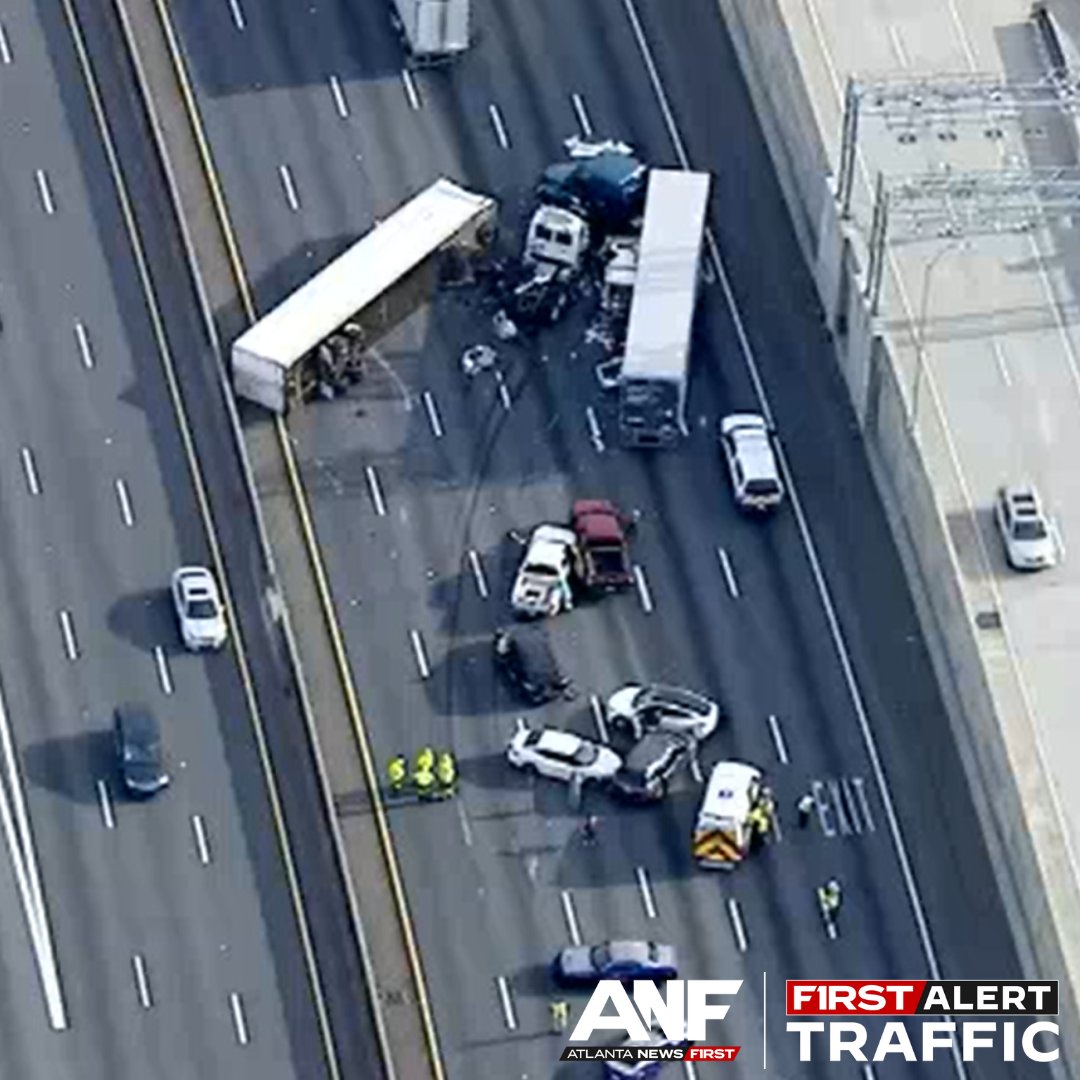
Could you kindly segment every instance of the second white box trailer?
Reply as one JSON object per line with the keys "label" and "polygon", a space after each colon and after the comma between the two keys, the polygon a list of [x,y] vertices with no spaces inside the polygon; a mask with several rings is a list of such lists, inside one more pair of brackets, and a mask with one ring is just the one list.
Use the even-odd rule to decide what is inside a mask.
{"label": "second white box trailer", "polygon": [[470,40],[470,0],[394,0],[395,22],[412,58],[419,63],[430,63],[451,59],[468,48]]}

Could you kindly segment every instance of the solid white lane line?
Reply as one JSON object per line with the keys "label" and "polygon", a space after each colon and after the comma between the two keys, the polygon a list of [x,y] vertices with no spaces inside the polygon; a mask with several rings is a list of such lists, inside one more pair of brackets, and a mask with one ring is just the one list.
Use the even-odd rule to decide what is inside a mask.
{"label": "solid white lane line", "polygon": [[39,195],[44,211],[50,216],[55,214],[55,206],[47,175],[43,169],[37,169],[35,175]]}
{"label": "solid white lane line", "polygon": [[729,593],[733,598],[738,598],[740,594],[738,586],[733,570],[729,555],[723,547],[717,547],[717,554],[726,582]]}
{"label": "solid white lane line", "polygon": [[991,341],[996,363],[1000,374],[1005,385],[1011,387],[1012,383],[1011,376],[1007,363],[1003,347],[1000,341],[995,337]]}
{"label": "solid white lane line", "polygon": [[590,439],[595,450],[602,453],[605,449],[605,445],[601,428],[594,408],[591,405],[586,407],[585,413],[590,435]]}
{"label": "solid white lane line", "polygon": [[576,92],[571,94],[571,99],[574,111],[576,115],[581,132],[584,138],[591,139],[593,134],[593,129],[582,96]]}
{"label": "solid white lane line", "polygon": [[517,1029],[518,1023],[515,1012],[508,982],[505,976],[498,976],[496,980],[505,1023],[507,1028],[512,1031]]}
{"label": "solid white lane line", "polygon": [[488,108],[490,119],[494,128],[497,139],[504,150],[509,150],[510,146],[508,137],[501,113],[496,105],[493,102]]}
{"label": "solid white lane line", "polygon": [[410,107],[414,110],[418,110],[421,106],[421,102],[415,82],[411,73],[408,69],[402,69],[402,78],[406,94]]}
{"label": "solid white lane line", "polygon": [[123,479],[118,478],[115,482],[115,488],[117,495],[120,510],[121,518],[125,526],[129,528],[134,527],[134,518],[129,494],[126,483]]}
{"label": "solid white lane line", "polygon": [[591,694],[589,697],[589,703],[597,730],[601,741],[606,744],[610,741],[606,722],[604,706],[597,694]]}
{"label": "solid white lane line", "polygon": [[909,58],[901,36],[899,28],[894,24],[888,25],[888,31],[895,55],[901,67],[906,68],[910,67]]}
{"label": "solid white lane line", "polygon": [[645,612],[651,614],[654,610],[652,597],[643,567],[639,564],[634,564],[633,569],[633,573],[640,601]]}
{"label": "solid white lane line", "polygon": [[380,483],[374,467],[375,466],[369,465],[365,467],[365,475],[376,514],[380,517],[385,517],[387,512]]}
{"label": "solid white lane line", "polygon": [[482,599],[488,599],[490,595],[486,578],[479,554],[473,549],[469,549],[467,557],[478,593]]}
{"label": "solid white lane line", "polygon": [[279,165],[279,175],[289,207],[294,212],[298,212],[300,208],[297,192],[290,168],[285,164]]}
{"label": "solid white lane line", "polygon": [[94,358],[86,328],[84,324],[80,321],[76,321],[74,328],[75,336],[84,367],[91,370],[94,366]]}
{"label": "solid white lane line", "polygon": [[65,608],[58,612],[65,652],[69,660],[74,661],[78,659],[79,653],[71,614]]}
{"label": "solid white lane line", "polygon": [[229,0],[229,5],[233,21],[238,30],[244,31],[246,25],[244,15],[240,7],[239,0]]}
{"label": "solid white lane line", "polygon": [[6,30],[2,24],[0,24],[0,60],[6,65],[12,64],[13,59],[7,35]]}
{"label": "solid white lane line", "polygon": [[191,817],[192,828],[199,860],[202,865],[207,866],[211,864],[211,854],[206,826],[201,815],[194,813]]}
{"label": "solid white lane line", "polygon": [[104,780],[99,779],[96,782],[99,806],[104,826],[107,830],[111,830],[115,829],[115,819],[107,784]]}
{"label": "solid white lane line", "polygon": [[163,691],[167,695],[173,694],[173,686],[166,656],[163,647],[159,645],[154,647],[154,653],[159,682]]}
{"label": "solid white lane line", "polygon": [[787,749],[778,718],[771,713],[768,717],[768,724],[778,758],[782,764],[789,764],[790,760]]}
{"label": "solid white lane line", "polygon": [[1067,555],[1067,551],[1060,520],[1055,518],[1051,522],[1051,530],[1059,551],[1059,557],[1062,562],[1066,561]]}
{"label": "solid white lane line", "polygon": [[336,75],[331,74],[329,77],[329,83],[330,89],[337,113],[343,119],[348,118],[349,114],[348,106],[340,80]]}
{"label": "solid white lane line", "polygon": [[653,919],[657,918],[657,911],[649,879],[645,868],[638,865],[635,869],[635,875],[642,899],[647,918]]}
{"label": "solid white lane line", "polygon": [[139,1001],[143,1009],[150,1009],[153,1004],[144,958],[139,954],[134,954],[132,958],[132,964]]}
{"label": "solid white lane line", "polygon": [[424,681],[430,677],[430,670],[426,653],[423,641],[419,631],[414,629],[410,631],[410,639],[415,659],[421,677]]}
{"label": "solid white lane line", "polygon": [[727,909],[739,950],[744,953],[748,950],[748,941],[738,901],[730,897],[727,901]]}
{"label": "solid white lane line", "polygon": [[563,889],[560,893],[560,897],[563,913],[571,943],[575,946],[581,945],[582,939],[570,891]]}
{"label": "solid white lane line", "polygon": [[248,1027],[240,994],[233,991],[230,995],[230,1006],[235,1033],[240,1046],[246,1046],[250,1040]]}
{"label": "solid white lane line", "polygon": [[441,421],[434,398],[429,390],[423,391],[422,398],[431,428],[435,438],[440,440],[443,436],[444,432]]}
{"label": "solid white lane line", "polygon": [[22,463],[26,480],[30,494],[34,496],[39,496],[41,489],[32,452],[28,447],[23,447],[20,452],[20,456]]}
{"label": "solid white lane line", "polygon": [[500,399],[505,410],[509,411],[512,406],[512,400],[504,377],[502,371],[496,368],[494,372],[496,382],[497,382]]}

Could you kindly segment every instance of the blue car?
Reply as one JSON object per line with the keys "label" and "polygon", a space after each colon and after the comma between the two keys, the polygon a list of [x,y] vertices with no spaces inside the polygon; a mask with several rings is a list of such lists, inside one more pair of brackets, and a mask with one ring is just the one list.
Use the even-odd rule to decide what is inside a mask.
{"label": "blue car", "polygon": [[677,955],[673,946],[641,941],[612,941],[590,946],[573,946],[565,949],[554,959],[553,976],[560,985],[590,985],[602,980],[632,981],[637,980],[663,980],[677,978]]}

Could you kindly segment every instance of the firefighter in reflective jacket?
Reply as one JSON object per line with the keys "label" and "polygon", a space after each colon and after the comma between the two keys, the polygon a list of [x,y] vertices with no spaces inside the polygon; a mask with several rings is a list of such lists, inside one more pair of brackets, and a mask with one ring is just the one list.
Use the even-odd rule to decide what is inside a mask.
{"label": "firefighter in reflective jacket", "polygon": [[387,767],[387,772],[390,790],[392,794],[401,794],[408,780],[408,764],[405,755],[399,754],[390,760]]}
{"label": "firefighter in reflective jacket", "polygon": [[429,746],[425,746],[415,754],[413,772],[431,772],[435,769],[436,759],[435,751]]}
{"label": "firefighter in reflective jacket", "polygon": [[758,799],[748,813],[748,821],[751,831],[751,845],[755,847],[764,842],[773,827],[773,803],[767,795]]}
{"label": "firefighter in reflective jacket", "polygon": [[438,755],[435,771],[440,790],[440,794],[444,797],[452,797],[456,792],[456,765],[453,755],[450,751],[444,751]]}

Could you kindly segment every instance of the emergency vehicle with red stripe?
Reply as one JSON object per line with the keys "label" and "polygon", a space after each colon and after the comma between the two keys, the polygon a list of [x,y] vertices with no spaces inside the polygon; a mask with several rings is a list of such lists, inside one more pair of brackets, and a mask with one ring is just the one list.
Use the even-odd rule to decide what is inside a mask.
{"label": "emergency vehicle with red stripe", "polygon": [[692,840],[693,857],[701,867],[709,869],[734,869],[750,851],[752,832],[751,813],[762,797],[763,773],[754,766],[739,761],[720,761],[712,770],[697,817]]}

